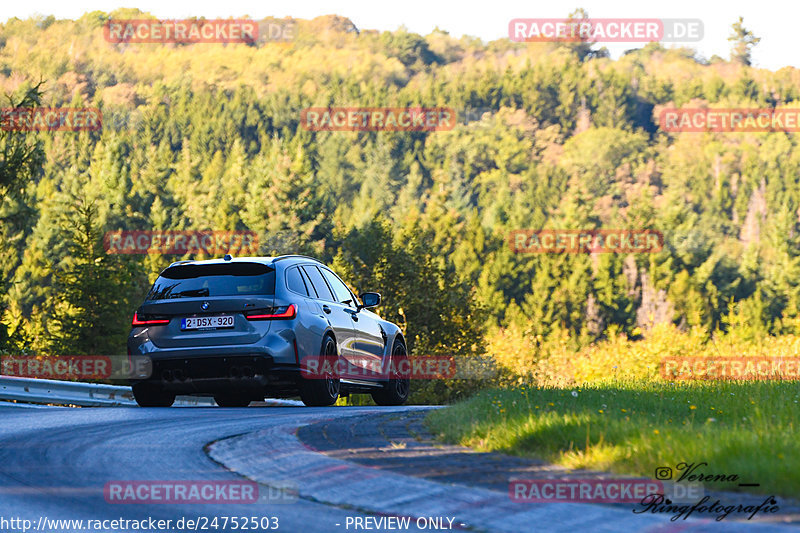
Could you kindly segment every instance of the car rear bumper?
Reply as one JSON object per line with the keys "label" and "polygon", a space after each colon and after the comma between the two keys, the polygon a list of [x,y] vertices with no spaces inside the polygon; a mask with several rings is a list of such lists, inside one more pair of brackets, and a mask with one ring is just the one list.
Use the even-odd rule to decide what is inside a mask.
{"label": "car rear bumper", "polygon": [[213,395],[220,393],[232,393],[248,395],[254,398],[262,398],[267,395],[292,396],[296,395],[299,387],[300,377],[299,366],[291,364],[276,364],[272,357],[261,354],[227,355],[169,358],[152,358],[152,376],[146,380],[131,381],[131,384],[146,382],[152,384],[165,391],[181,394]]}

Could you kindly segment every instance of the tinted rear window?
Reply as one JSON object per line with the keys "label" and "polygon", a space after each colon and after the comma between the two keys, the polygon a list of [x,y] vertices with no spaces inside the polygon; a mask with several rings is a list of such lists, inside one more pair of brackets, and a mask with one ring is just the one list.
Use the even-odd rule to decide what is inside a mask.
{"label": "tinted rear window", "polygon": [[274,295],[275,283],[275,270],[261,263],[228,263],[176,265],[163,271],[147,295],[147,300],[159,300],[192,297],[203,297],[249,295]]}
{"label": "tinted rear window", "polygon": [[294,267],[286,271],[286,276],[288,288],[294,292],[304,295],[308,296],[308,291],[307,291],[305,282],[302,277],[302,276],[298,267]]}

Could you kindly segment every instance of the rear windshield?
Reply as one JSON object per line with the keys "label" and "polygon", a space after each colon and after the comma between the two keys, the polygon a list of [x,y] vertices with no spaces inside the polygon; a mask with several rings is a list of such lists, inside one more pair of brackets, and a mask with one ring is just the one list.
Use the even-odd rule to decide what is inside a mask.
{"label": "rear windshield", "polygon": [[147,295],[146,300],[161,300],[192,297],[203,297],[249,295],[262,295],[273,296],[275,288],[275,270],[268,266],[260,263],[237,262],[233,263],[176,265],[168,268],[162,272]]}

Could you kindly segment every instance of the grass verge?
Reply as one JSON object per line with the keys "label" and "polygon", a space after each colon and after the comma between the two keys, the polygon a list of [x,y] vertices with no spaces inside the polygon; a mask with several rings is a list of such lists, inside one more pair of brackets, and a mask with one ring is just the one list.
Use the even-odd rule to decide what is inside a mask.
{"label": "grass verge", "polygon": [[760,483],[753,492],[800,498],[800,442],[795,424],[800,418],[800,386],[795,382],[698,382],[675,384],[667,382],[628,381],[569,388],[524,388],[484,391],[464,402],[431,413],[426,420],[428,427],[442,440],[472,447],[478,450],[537,457],[565,467],[593,469],[653,478],[657,467],[671,467],[675,473],[679,463],[706,463],[694,473],[737,475],[738,481],[731,483],[719,482],[706,484],[709,490],[741,490],[737,483]]}

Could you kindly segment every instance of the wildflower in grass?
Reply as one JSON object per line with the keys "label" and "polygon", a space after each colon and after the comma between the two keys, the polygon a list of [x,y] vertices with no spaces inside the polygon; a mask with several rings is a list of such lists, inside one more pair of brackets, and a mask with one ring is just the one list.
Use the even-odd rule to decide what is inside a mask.
{"label": "wildflower in grass", "polygon": [[628,411],[625,409],[621,409],[621,413],[622,412],[624,413]]}
{"label": "wildflower in grass", "polygon": [[578,397],[578,392],[576,391],[572,391],[571,393],[573,397]]}
{"label": "wildflower in grass", "polygon": [[653,433],[657,435],[660,433],[658,429],[654,429],[656,430],[653,430]]}
{"label": "wildflower in grass", "polygon": [[696,408],[696,406],[692,405],[690,405],[690,410],[695,410]]}
{"label": "wildflower in grass", "polygon": [[604,412],[601,408],[600,410],[597,411],[602,414]]}

